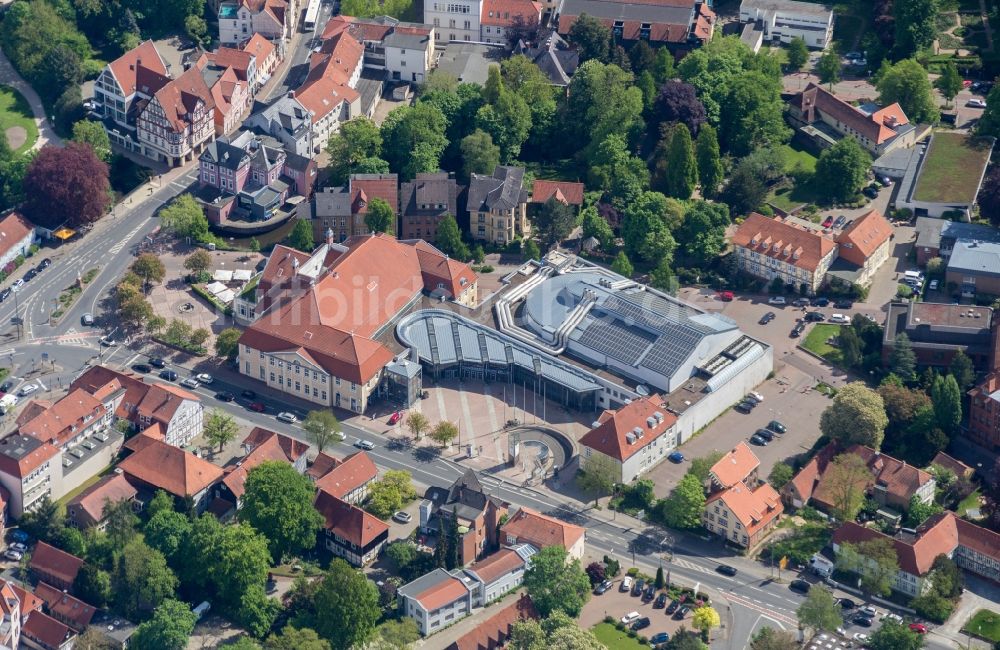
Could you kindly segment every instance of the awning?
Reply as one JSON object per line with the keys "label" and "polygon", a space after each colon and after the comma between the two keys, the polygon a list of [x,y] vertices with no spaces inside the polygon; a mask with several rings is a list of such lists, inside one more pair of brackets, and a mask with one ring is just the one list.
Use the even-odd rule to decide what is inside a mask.
{"label": "awning", "polygon": [[250,280],[252,276],[253,272],[248,269],[240,269],[232,271],[232,280],[237,281],[245,282]]}
{"label": "awning", "polygon": [[76,231],[68,228],[60,228],[52,233],[54,237],[55,237],[61,240],[67,240],[76,235]]}
{"label": "awning", "polygon": [[232,302],[237,294],[231,289],[226,289],[215,296],[218,300],[224,304],[228,304]]}
{"label": "awning", "polygon": [[233,271],[224,269],[216,269],[213,275],[213,279],[220,282],[229,282],[233,280]]}
{"label": "awning", "polygon": [[217,295],[225,291],[227,288],[225,285],[219,282],[213,282],[205,286],[207,291],[213,295]]}

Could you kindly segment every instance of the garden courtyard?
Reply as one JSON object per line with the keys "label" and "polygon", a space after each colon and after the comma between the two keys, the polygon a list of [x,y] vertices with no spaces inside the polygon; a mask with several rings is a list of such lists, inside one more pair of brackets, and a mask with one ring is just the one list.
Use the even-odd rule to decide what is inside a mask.
{"label": "garden courtyard", "polygon": [[38,129],[31,109],[27,101],[21,94],[11,87],[0,85],[0,132],[4,135],[11,150],[17,153],[29,150],[38,139]]}

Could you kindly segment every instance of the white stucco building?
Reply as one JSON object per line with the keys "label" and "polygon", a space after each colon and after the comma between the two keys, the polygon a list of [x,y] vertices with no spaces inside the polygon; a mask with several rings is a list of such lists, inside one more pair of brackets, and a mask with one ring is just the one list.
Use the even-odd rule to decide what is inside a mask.
{"label": "white stucco building", "polygon": [[763,29],[764,39],[788,44],[794,38],[802,38],[810,48],[825,49],[832,37],[834,15],[831,7],[813,3],[794,0],[743,0],[740,7],[740,22],[761,22]]}

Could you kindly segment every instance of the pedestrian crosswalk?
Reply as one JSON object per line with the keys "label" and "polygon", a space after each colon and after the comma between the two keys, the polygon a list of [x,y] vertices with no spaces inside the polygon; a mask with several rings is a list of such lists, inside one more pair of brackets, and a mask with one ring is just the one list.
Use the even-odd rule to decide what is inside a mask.
{"label": "pedestrian crosswalk", "polygon": [[66,333],[54,338],[53,342],[59,345],[70,345],[82,347],[96,347],[100,333],[80,331],[75,328],[69,328]]}

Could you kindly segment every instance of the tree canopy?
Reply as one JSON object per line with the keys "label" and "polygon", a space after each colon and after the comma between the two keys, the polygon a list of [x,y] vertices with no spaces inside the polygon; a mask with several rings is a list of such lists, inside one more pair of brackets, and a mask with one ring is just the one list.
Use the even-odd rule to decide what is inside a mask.
{"label": "tree canopy", "polygon": [[816,177],[824,180],[819,185],[831,201],[843,202],[853,198],[867,179],[867,174],[872,162],[869,154],[852,135],[841,139],[832,146],[822,151],[816,165]]}
{"label": "tree canopy", "polygon": [[847,445],[858,443],[869,446],[877,450],[881,447],[885,429],[888,424],[888,419],[885,413],[884,403],[880,395],[860,382],[853,382],[840,389],[833,402],[822,414],[820,420],[820,429],[826,435]]}
{"label": "tree canopy", "polygon": [[590,596],[590,585],[589,580],[578,559],[568,560],[567,550],[561,546],[548,546],[534,555],[524,577],[524,586],[540,614],[547,616],[553,612],[560,611],[573,618],[577,617]]}
{"label": "tree canopy", "polygon": [[34,224],[53,229],[64,224],[74,228],[93,223],[104,215],[109,205],[109,171],[107,165],[99,159],[89,144],[70,142],[64,147],[44,146],[29,164],[23,182],[25,202],[22,208],[24,213]]}
{"label": "tree canopy", "polygon": [[[935,123],[939,120],[940,114],[926,70],[916,59],[904,59],[880,71],[875,85],[879,93],[879,104],[888,105],[898,102],[910,121],[916,123]],[[913,3],[902,3],[907,5],[920,3],[926,0],[914,0]]]}
{"label": "tree canopy", "polygon": [[311,481],[286,462],[267,461],[253,468],[247,473],[242,506],[239,511],[240,520],[247,523],[267,538],[272,560],[277,563],[286,555],[294,555],[315,545],[317,532],[325,521],[312,504],[315,494],[315,487]]}

